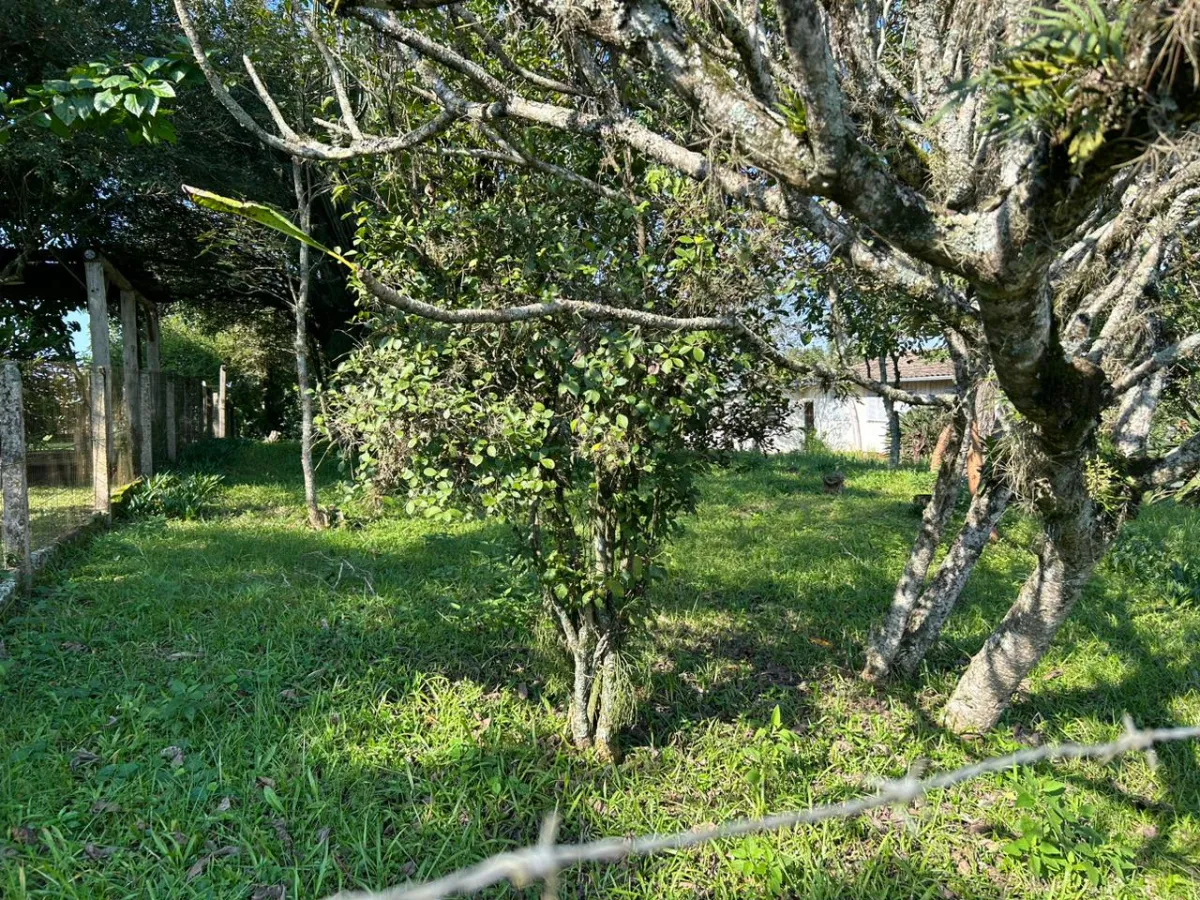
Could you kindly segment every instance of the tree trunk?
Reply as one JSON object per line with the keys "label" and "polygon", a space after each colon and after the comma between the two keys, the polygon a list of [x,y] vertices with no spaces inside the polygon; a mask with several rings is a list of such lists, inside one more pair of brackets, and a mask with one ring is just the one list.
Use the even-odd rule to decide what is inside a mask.
{"label": "tree trunk", "polygon": [[957,733],[981,733],[993,727],[1010,704],[1012,696],[1040,660],[1080,596],[1096,564],[1111,541],[1111,525],[1099,516],[1087,492],[1082,453],[1050,463],[1047,471],[1049,486],[1043,517],[1045,532],[1034,570],[1022,586],[1018,598],[968,666],[947,705],[944,716],[945,725]]}
{"label": "tree trunk", "polygon": [[[294,310],[295,322],[294,347],[301,418],[301,466],[304,480],[305,502],[309,524],[314,528],[323,528],[327,523],[319,507],[313,460],[314,414],[309,370],[307,316],[311,279],[311,270],[308,245],[299,243],[299,284],[295,296]],[[293,178],[298,207],[300,229],[307,234],[311,229],[312,198],[305,181],[302,163],[293,159]]]}
{"label": "tree trunk", "polygon": [[956,502],[960,487],[967,433],[971,418],[972,402],[970,396],[958,404],[954,412],[952,430],[943,455],[932,495],[923,513],[921,526],[904,570],[897,584],[891,605],[882,623],[871,635],[861,677],[869,681],[880,680],[888,675],[912,611],[925,583],[929,567]]}
{"label": "tree trunk", "polygon": [[1012,491],[1003,479],[989,475],[973,499],[964,524],[934,578],[918,600],[909,618],[894,664],[897,671],[904,677],[911,677],[928,651],[936,642],[946,621],[956,604],[993,531],[1011,500]]}
{"label": "tree trunk", "polygon": [[620,759],[620,748],[618,742],[618,733],[623,721],[622,715],[628,699],[624,695],[625,689],[620,677],[618,648],[608,644],[603,650],[598,676],[600,681],[595,721],[594,744],[598,758],[607,761],[616,761]]}
{"label": "tree trunk", "polygon": [[[899,468],[901,456],[901,438],[900,415],[893,400],[885,397],[883,401],[888,423],[889,445],[889,468]],[[900,388],[900,370],[898,357],[893,356],[893,386]],[[879,360],[881,373],[881,381],[887,382],[887,356],[881,355]]]}
{"label": "tree trunk", "polygon": [[596,672],[595,656],[592,647],[585,644],[578,644],[570,651],[574,667],[574,681],[568,715],[573,743],[577,749],[586,749],[592,746],[593,738],[592,720],[589,714],[589,709]]}
{"label": "tree trunk", "polygon": [[608,761],[619,759],[619,730],[625,722],[624,714],[629,705],[620,671],[619,636],[602,615],[598,620],[590,608],[581,616],[573,617],[556,604],[551,603],[560,622],[562,635],[573,665],[573,680],[568,716],[572,742],[577,749],[595,748],[598,757]]}

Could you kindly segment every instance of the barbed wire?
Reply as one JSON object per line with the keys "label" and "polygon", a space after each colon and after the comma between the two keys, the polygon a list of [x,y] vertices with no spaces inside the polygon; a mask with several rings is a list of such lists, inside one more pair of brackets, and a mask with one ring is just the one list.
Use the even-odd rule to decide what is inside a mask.
{"label": "barbed wire", "polygon": [[578,844],[554,844],[553,836],[557,826],[557,815],[548,816],[538,844],[514,851],[506,851],[432,881],[372,891],[341,892],[328,900],[438,900],[449,896],[471,894],[506,880],[519,888],[541,881],[552,889],[560,872],[585,862],[609,863],[632,857],[684,849],[714,841],[766,832],[773,832],[834,819],[851,819],[882,806],[907,805],[932,791],[948,788],[983,776],[1039,762],[1089,758],[1107,761],[1131,751],[1146,751],[1152,767],[1156,764],[1153,748],[1156,744],[1200,738],[1200,726],[1140,730],[1125,716],[1125,733],[1113,742],[1094,744],[1065,743],[1044,745],[985,760],[922,779],[911,776],[883,783],[875,793],[850,800],[753,819],[746,819],[669,834],[653,834],[635,838],[609,838]]}

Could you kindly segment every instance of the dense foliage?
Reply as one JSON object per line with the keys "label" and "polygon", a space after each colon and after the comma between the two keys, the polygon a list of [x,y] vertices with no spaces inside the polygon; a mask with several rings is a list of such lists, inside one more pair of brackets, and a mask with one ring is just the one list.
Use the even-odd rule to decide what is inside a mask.
{"label": "dense foliage", "polygon": [[721,383],[708,361],[713,353],[730,356],[726,369],[747,371],[751,361],[729,345],[698,334],[659,339],[598,324],[575,330],[540,321],[497,328],[450,329],[409,320],[383,328],[339,369],[330,395],[328,428],[350,455],[356,476],[381,494],[400,493],[409,513],[445,518],[474,513],[502,518],[518,532],[522,557],[534,573],[545,605],[576,668],[570,721],[575,742],[612,752],[616,731],[631,711],[620,658],[635,622],[640,619],[665,541],[694,500],[694,476],[704,468],[709,437],[728,429],[720,419],[722,392],[737,386]]}

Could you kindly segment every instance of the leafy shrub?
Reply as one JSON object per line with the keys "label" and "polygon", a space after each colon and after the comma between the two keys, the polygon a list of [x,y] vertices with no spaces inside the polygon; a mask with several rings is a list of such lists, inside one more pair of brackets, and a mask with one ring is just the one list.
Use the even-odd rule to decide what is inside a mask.
{"label": "leafy shrub", "polygon": [[926,407],[913,407],[901,414],[901,452],[903,457],[913,462],[918,462],[929,457],[936,446],[939,438],[949,420],[947,412],[938,408]]}
{"label": "leafy shrub", "polygon": [[189,520],[199,518],[211,503],[223,480],[221,475],[195,473],[181,476],[171,472],[166,472],[150,476],[134,486],[127,501],[126,512],[132,519],[159,516]]}
{"label": "leafy shrub", "polygon": [[1111,876],[1124,877],[1134,871],[1133,850],[1125,845],[1109,841],[1105,835],[1089,824],[1096,812],[1092,807],[1068,797],[1065,783],[1031,773],[1025,773],[1015,777],[1017,791],[1016,808],[1024,813],[1016,826],[1017,837],[1004,847],[1003,851],[1013,864],[1026,868],[1037,878],[1047,879],[1061,877],[1072,883],[1085,883],[1094,888]]}
{"label": "leafy shrub", "polygon": [[1106,557],[1105,565],[1109,570],[1130,578],[1144,578],[1148,572],[1156,574],[1153,583],[1160,593],[1162,600],[1171,606],[1189,605],[1200,603],[1200,562],[1193,557],[1174,558],[1162,545],[1142,535],[1125,533]]}

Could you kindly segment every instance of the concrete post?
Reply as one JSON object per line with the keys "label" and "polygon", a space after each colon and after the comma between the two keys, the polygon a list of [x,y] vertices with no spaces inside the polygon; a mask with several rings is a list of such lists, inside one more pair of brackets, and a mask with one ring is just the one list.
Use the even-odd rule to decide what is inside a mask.
{"label": "concrete post", "polygon": [[143,372],[140,377],[140,461],[139,472],[144,478],[152,475],[154,470],[153,459],[153,425],[155,400],[154,377],[151,372]]}
{"label": "concrete post", "polygon": [[109,462],[111,441],[111,417],[110,412],[111,390],[108,382],[110,375],[107,368],[93,366],[90,381],[90,396],[93,494],[95,511],[107,517],[111,517],[111,495]]}
{"label": "concrete post", "polygon": [[[113,463],[114,443],[112,439],[112,421],[113,401],[112,394],[107,287],[102,262],[94,251],[86,251],[84,262],[87,287],[90,339],[92,359],[92,384],[91,411],[93,462],[93,484],[96,489],[95,504],[98,511],[107,512],[109,508],[109,478]],[[99,493],[102,478],[103,496]]]}
{"label": "concrete post", "polygon": [[137,300],[134,291],[122,289],[120,295],[120,309],[122,344],[123,384],[122,410],[124,422],[124,431],[121,435],[118,464],[118,482],[122,484],[129,483],[138,473],[138,454],[141,412],[137,317]]}
{"label": "concrete post", "polygon": [[219,371],[219,383],[217,407],[217,437],[221,438],[225,438],[229,436],[227,430],[227,412],[226,408],[227,398],[227,382],[226,367],[222,364]]}
{"label": "concrete post", "polygon": [[9,362],[0,365],[0,489],[4,499],[3,522],[3,555],[5,564],[13,563],[18,569],[22,586],[29,587],[32,569],[22,387],[20,370],[17,364]]}
{"label": "concrete post", "polygon": [[171,379],[166,379],[164,383],[165,397],[165,427],[167,460],[171,462],[177,461],[177,427],[175,403],[175,382]]}

